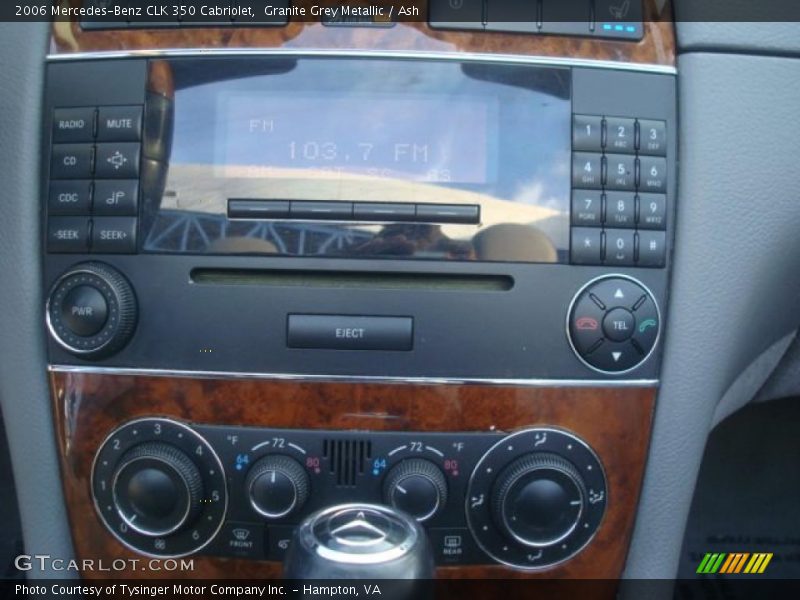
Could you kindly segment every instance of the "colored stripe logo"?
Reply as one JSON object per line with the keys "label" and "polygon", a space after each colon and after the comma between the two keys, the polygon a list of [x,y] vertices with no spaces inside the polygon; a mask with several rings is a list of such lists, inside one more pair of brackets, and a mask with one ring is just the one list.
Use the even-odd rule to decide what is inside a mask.
{"label": "colored stripe logo", "polygon": [[766,569],[773,556],[773,553],[706,553],[695,572],[699,574],[762,574]]}

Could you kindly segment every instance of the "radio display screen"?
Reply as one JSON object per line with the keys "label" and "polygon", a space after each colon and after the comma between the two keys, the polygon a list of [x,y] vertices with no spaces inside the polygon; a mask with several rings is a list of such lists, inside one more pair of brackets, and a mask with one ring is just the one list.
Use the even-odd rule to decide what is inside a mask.
{"label": "radio display screen", "polygon": [[[163,186],[144,205],[143,251],[203,254],[271,254],[291,256],[379,257],[423,259],[534,262],[566,262],[569,248],[571,98],[569,69],[496,63],[374,58],[278,58],[176,59],[164,62],[174,83],[174,117],[168,134],[171,151],[164,167]],[[232,220],[227,215],[228,199],[365,203],[470,205],[480,207],[480,224],[324,222],[292,219]]]}
{"label": "radio display screen", "polygon": [[497,99],[478,97],[456,98],[432,94],[410,94],[400,97],[384,94],[330,94],[320,97],[303,94],[232,94],[221,99],[222,129],[219,146],[222,177],[281,178],[288,173],[337,179],[346,175],[434,183],[485,184],[496,179],[496,164],[488,165],[488,141],[497,135]]}

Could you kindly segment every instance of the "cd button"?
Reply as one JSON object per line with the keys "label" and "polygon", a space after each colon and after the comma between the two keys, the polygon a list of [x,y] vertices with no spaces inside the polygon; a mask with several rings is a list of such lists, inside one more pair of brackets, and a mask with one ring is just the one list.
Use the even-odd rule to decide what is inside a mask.
{"label": "cd button", "polygon": [[370,317],[339,315],[288,315],[288,346],[294,348],[350,350],[384,350],[407,351],[412,349],[413,319],[409,317]]}
{"label": "cd button", "polygon": [[91,177],[92,173],[92,166],[93,146],[89,144],[55,144],[52,150],[51,179],[86,179]]}

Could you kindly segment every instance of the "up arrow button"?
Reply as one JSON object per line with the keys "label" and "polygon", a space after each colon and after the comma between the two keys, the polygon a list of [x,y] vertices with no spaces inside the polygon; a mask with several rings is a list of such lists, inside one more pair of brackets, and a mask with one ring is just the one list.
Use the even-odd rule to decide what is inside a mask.
{"label": "up arrow button", "polygon": [[621,288],[617,288],[616,293],[615,291],[614,298],[617,299],[624,299],[625,297],[624,293],[622,292]]}

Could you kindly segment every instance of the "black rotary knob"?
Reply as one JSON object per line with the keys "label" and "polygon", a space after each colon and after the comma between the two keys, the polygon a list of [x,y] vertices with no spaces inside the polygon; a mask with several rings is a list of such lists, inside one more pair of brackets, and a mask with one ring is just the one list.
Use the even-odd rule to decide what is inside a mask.
{"label": "black rotary knob", "polygon": [[203,492],[202,478],[195,463],[182,451],[169,444],[158,442],[147,442],[133,447],[122,456],[113,475],[113,497],[117,512],[128,527],[146,536],[159,537],[173,533],[192,523],[200,512]]}
{"label": "black rotary knob", "polygon": [[71,353],[86,359],[96,359],[110,356],[124,347],[133,335],[137,320],[137,303],[133,289],[125,277],[112,267],[98,262],[89,262],[76,265],[61,276],[53,287],[48,300],[46,313],[48,328],[56,342]]}
{"label": "black rotary knob", "polygon": [[427,460],[414,458],[405,460],[394,466],[387,474],[384,484],[384,499],[386,503],[410,515],[420,522],[430,519],[442,509],[447,501],[447,485],[445,477],[439,467]]}
{"label": "black rotary knob", "polygon": [[500,473],[493,488],[492,508],[497,526],[509,537],[526,546],[533,547],[547,547],[564,540],[575,530],[583,514],[586,496],[585,485],[576,468],[567,460],[557,455],[548,453],[535,453],[522,456],[513,462]]}
{"label": "black rotary knob", "polygon": [[263,517],[274,520],[283,518],[300,509],[307,499],[309,492],[309,480],[306,472],[302,465],[292,458],[281,455],[271,455],[258,460],[251,468],[248,473],[245,484],[251,505],[255,511]]}

